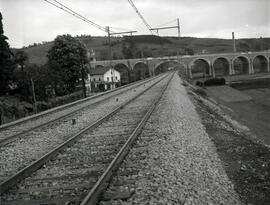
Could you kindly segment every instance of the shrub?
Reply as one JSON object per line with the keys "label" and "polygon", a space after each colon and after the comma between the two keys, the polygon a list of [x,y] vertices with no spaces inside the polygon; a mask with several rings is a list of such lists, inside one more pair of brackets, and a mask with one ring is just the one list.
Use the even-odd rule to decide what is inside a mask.
{"label": "shrub", "polygon": [[203,86],[203,82],[199,81],[196,81],[196,86],[198,86],[202,87]]}
{"label": "shrub", "polygon": [[225,85],[226,82],[224,78],[211,78],[213,79],[209,79],[204,82],[204,85],[207,86],[223,85]]}

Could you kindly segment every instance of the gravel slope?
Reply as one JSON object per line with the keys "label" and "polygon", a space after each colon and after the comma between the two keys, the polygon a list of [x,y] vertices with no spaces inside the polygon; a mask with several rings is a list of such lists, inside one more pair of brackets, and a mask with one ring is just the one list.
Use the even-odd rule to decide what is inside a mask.
{"label": "gravel slope", "polygon": [[[175,75],[170,85],[163,98],[151,117],[141,135],[145,136],[149,130],[154,130],[155,137],[146,148],[145,153],[146,157],[137,161],[128,162],[129,156],[126,160],[124,164],[129,164],[133,163],[141,167],[139,172],[135,178],[135,192],[130,198],[124,201],[119,200],[103,202],[100,204],[201,204],[241,204],[238,196],[234,190],[233,185],[226,174],[223,168],[220,160],[216,152],[216,148],[208,136],[195,109],[186,92],[185,88],[181,85],[181,81],[177,74]],[[134,155],[136,151],[136,147],[132,149],[130,155]]]}

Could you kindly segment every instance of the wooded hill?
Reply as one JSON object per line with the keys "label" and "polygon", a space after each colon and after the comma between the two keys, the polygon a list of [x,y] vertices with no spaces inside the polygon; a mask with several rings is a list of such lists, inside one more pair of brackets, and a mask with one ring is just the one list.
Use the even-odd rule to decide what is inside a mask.
{"label": "wooded hill", "polygon": [[[179,38],[175,37],[162,37],[150,35],[139,35],[135,36],[115,37],[111,37],[113,55],[113,59],[133,58],[166,56],[175,55],[195,54],[208,53],[223,53],[232,52],[232,40],[228,39],[206,38],[183,37]],[[108,39],[106,36],[102,37],[90,36],[83,35],[77,37],[86,45],[89,50],[94,50],[96,59],[99,60],[104,60],[109,59],[109,54]],[[41,44],[36,44],[23,48],[29,56],[29,63],[40,64],[45,64],[47,61],[47,52],[53,44],[53,42],[45,42]],[[237,39],[236,42],[237,51],[243,52],[265,50],[270,49],[270,38],[265,38],[259,39],[252,38],[250,39]]]}

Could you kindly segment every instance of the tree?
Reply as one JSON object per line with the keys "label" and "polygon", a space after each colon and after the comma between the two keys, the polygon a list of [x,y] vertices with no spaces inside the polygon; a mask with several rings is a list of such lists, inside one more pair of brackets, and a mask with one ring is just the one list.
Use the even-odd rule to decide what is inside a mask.
{"label": "tree", "polygon": [[85,46],[78,40],[70,35],[58,35],[54,41],[54,44],[50,50],[49,50],[47,55],[48,59],[49,70],[51,70],[56,76],[57,81],[54,82],[56,86],[60,85],[58,81],[62,82],[65,87],[71,92],[75,91],[76,84],[81,77],[81,70],[84,69],[84,65],[88,62],[87,55],[87,50]]}
{"label": "tree", "polygon": [[122,46],[122,52],[125,59],[132,59],[133,57],[133,51],[132,49],[134,48],[134,44],[129,42],[123,41]]}
{"label": "tree", "polygon": [[188,48],[185,48],[185,53],[188,55],[194,55],[194,50],[190,48],[186,47]]}
{"label": "tree", "polygon": [[17,63],[20,67],[22,71],[23,71],[27,61],[28,61],[28,56],[26,52],[22,50],[18,50],[14,53],[15,59],[15,63]]}
{"label": "tree", "polygon": [[0,11],[0,95],[2,95],[6,93],[9,89],[9,86],[11,82],[12,76],[13,71],[15,67],[13,57],[13,55],[6,40],[9,39],[4,35],[3,28],[2,19],[2,15]]}

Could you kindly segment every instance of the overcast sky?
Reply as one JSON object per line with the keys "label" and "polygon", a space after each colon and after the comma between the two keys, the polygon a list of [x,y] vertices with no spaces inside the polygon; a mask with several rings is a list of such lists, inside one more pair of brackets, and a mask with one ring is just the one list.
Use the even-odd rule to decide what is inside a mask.
{"label": "overcast sky", "polygon": [[[181,33],[182,36],[206,37],[217,38],[231,38],[231,32],[234,31],[236,38],[263,37],[270,37],[270,0],[133,0],[134,3],[150,25],[151,27],[155,27],[178,18],[180,19]],[[43,0],[0,0],[0,10],[3,16],[4,31],[9,40],[11,47],[19,47],[26,46],[35,42],[50,41],[60,34],[67,34],[78,35],[82,34],[99,35],[105,36],[107,34],[90,25],[47,3]],[[90,20],[102,26],[111,26],[128,30],[137,30],[139,34],[151,34],[139,18],[127,0],[58,0],[62,3],[76,11]],[[160,35],[177,36],[177,29],[160,31]],[[171,26],[176,25],[176,21],[166,25]]]}

